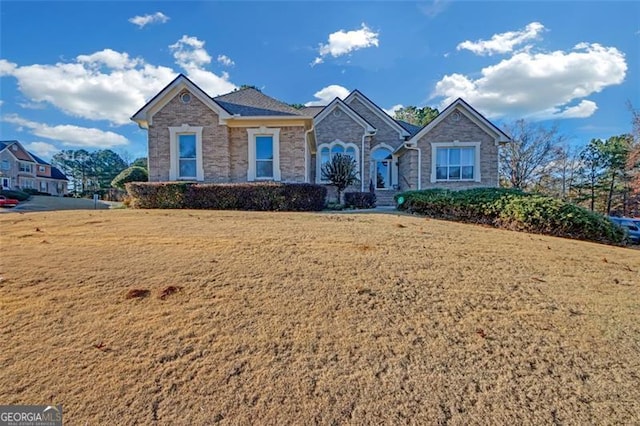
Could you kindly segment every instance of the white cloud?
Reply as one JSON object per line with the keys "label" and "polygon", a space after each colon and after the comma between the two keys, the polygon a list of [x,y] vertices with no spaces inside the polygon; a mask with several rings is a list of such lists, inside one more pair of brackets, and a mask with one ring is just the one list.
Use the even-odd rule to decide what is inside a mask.
{"label": "white cloud", "polygon": [[200,40],[196,37],[191,37],[184,34],[181,39],[174,44],[170,45],[169,47],[173,54],[176,64],[186,69],[193,67],[201,67],[211,62],[211,57],[204,48],[205,42]]}
{"label": "white cloud", "polygon": [[31,152],[41,157],[50,158],[55,154],[60,151],[57,147],[49,143],[37,141],[38,142],[33,142],[25,144],[26,149]]}
{"label": "white cloud", "polygon": [[127,52],[117,52],[109,48],[96,52],[90,55],[80,55],[76,58],[78,62],[89,66],[98,68],[103,65],[109,68],[120,70],[134,68],[139,65],[144,64],[142,60],[138,58],[131,59]]}
{"label": "white cloud", "polygon": [[231,66],[235,65],[235,63],[232,59],[225,55],[218,55],[217,60],[217,62],[225,66]]}
{"label": "white cloud", "polygon": [[[14,76],[17,80],[19,89],[29,102],[50,104],[71,116],[94,120],[106,120],[117,125],[130,123],[129,117],[176,77],[177,71],[168,67],[152,65],[139,58],[132,58],[127,52],[118,52],[111,49],[105,49],[86,55],[79,55],[74,61],[51,64],[37,64],[21,66],[0,58],[0,76]],[[211,57],[204,48],[204,42],[194,37],[183,36],[178,42],[170,46],[176,63],[184,70],[186,75],[212,96],[232,91],[236,86],[229,81],[229,74],[216,75],[203,67],[211,62]]]}
{"label": "white cloud", "polygon": [[137,25],[140,29],[149,24],[156,23],[166,23],[170,18],[161,12],[157,12],[153,14],[148,14],[141,16],[136,16],[127,20],[131,23]]}
{"label": "white cloud", "polygon": [[467,40],[457,45],[457,50],[465,49],[479,55],[492,55],[496,53],[508,53],[513,51],[515,47],[529,40],[536,39],[540,33],[546,28],[540,22],[532,22],[523,29],[516,31],[511,31],[498,34],[494,34],[490,40],[479,40],[474,42]]}
{"label": "white cloud", "polygon": [[562,107],[563,108],[555,107],[551,108],[532,115],[529,118],[540,120],[549,119],[585,118],[591,116],[598,108],[595,102],[588,100],[582,100],[578,105]]}
{"label": "white cloud", "polygon": [[[561,118],[586,117],[594,113],[597,108],[595,102],[583,99],[592,94],[600,92],[607,87],[622,83],[626,75],[627,67],[624,54],[614,47],[608,47],[597,44],[580,43],[571,50],[540,53],[520,52],[507,59],[481,70],[481,75],[476,79],[460,74],[445,75],[436,85],[433,97],[443,97],[442,108],[461,96],[489,117],[508,116],[516,117]],[[578,100],[582,101],[577,105],[572,107]]]}
{"label": "white cloud", "polygon": [[66,146],[70,146],[94,148],[109,148],[128,144],[129,142],[124,136],[110,131],[105,131],[95,128],[89,128],[72,125],[62,125],[50,126],[46,124],[32,121],[22,118],[15,114],[11,114],[1,117],[3,121],[27,128],[36,136],[58,141]]}
{"label": "white cloud", "polygon": [[204,48],[205,42],[197,38],[184,35],[179,41],[174,44],[169,46],[173,54],[176,64],[185,70],[189,78],[191,79],[210,95],[214,96],[232,91],[238,87],[230,82],[228,73],[224,72],[219,76],[211,72],[204,69],[203,67],[211,62],[212,58]]}
{"label": "white cloud", "polygon": [[402,104],[397,104],[388,109],[383,109],[389,116],[394,117],[396,111],[404,107],[403,106]]}
{"label": "white cloud", "polygon": [[322,106],[326,105],[335,99],[336,97],[342,99],[346,98],[350,94],[349,90],[339,85],[330,85],[323,88],[314,94],[316,100],[305,103],[306,106]]}
{"label": "white cloud", "polygon": [[315,58],[311,65],[316,65],[322,63],[328,54],[335,58],[349,53],[353,51],[374,46],[378,48],[379,42],[378,37],[378,33],[374,32],[363,23],[360,29],[348,31],[340,30],[329,35],[327,44],[320,44],[318,51],[320,55]]}

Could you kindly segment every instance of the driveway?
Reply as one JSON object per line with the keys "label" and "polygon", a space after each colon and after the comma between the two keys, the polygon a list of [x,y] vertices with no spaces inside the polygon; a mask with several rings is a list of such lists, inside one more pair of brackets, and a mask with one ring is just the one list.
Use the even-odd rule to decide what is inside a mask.
{"label": "driveway", "polygon": [[41,211],[70,210],[83,210],[106,209],[120,207],[123,203],[104,201],[98,201],[96,204],[92,199],[68,198],[48,196],[33,196],[27,201],[22,202],[14,208],[1,208],[0,212],[18,212]]}

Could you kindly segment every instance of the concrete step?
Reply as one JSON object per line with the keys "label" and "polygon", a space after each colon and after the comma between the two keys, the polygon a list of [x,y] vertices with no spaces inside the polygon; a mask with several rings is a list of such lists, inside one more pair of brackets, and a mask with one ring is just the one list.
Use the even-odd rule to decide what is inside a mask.
{"label": "concrete step", "polygon": [[395,206],[394,196],[400,192],[391,190],[385,191],[377,190],[375,194],[376,194],[376,206]]}

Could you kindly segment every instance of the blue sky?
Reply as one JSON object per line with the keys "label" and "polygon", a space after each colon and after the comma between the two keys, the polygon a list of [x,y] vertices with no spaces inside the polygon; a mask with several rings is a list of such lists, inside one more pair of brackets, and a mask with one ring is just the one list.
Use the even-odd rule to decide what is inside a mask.
{"label": "blue sky", "polygon": [[387,111],[398,105],[431,106],[441,108],[461,96],[498,125],[522,118],[556,126],[575,145],[630,131],[631,116],[626,105],[628,101],[640,109],[640,2],[546,2],[454,1],[439,0],[419,2],[398,1],[252,2],[142,2],[64,2],[0,1],[0,139],[17,139],[45,158],[62,149],[111,149],[131,159],[146,155],[146,133],[127,119],[181,71],[214,97],[243,84],[255,85],[267,94],[289,103],[326,103],[357,88]]}

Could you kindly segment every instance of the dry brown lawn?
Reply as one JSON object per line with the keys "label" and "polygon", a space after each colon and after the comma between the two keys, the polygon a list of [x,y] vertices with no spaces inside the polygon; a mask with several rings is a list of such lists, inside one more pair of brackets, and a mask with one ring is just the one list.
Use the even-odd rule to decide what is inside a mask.
{"label": "dry brown lawn", "polygon": [[640,424],[640,251],[636,250],[393,214],[315,214],[116,210],[1,214],[2,251],[0,263],[0,404],[63,403],[65,424],[466,424]]}

